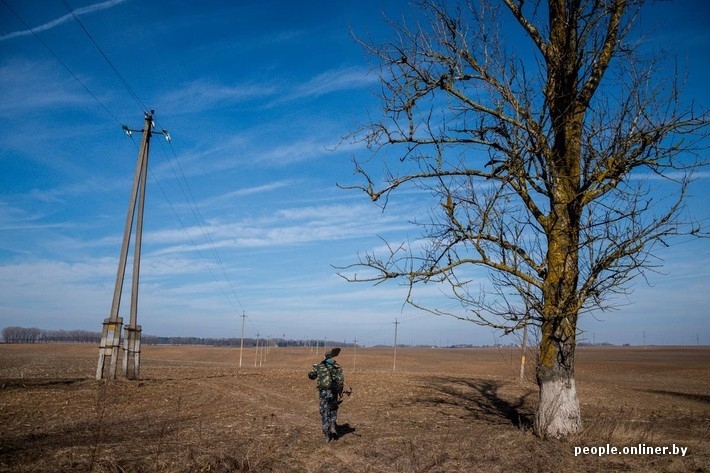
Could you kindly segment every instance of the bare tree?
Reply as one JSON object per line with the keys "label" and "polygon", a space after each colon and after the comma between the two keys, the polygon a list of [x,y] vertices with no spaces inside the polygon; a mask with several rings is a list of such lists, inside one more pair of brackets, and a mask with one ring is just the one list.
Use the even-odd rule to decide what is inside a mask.
{"label": "bare tree", "polygon": [[[582,426],[573,372],[578,318],[585,311],[611,309],[616,295],[630,292],[630,280],[659,265],[655,250],[670,237],[700,232],[682,205],[694,170],[704,164],[699,152],[708,132],[708,113],[682,103],[679,83],[654,80],[659,64],[641,56],[639,44],[631,44],[632,25],[643,2],[631,0],[508,0],[471,2],[450,8],[438,0],[426,0],[416,3],[424,17],[414,25],[391,21],[396,40],[380,44],[360,41],[378,63],[383,115],[352,134],[367,144],[373,155],[354,164],[362,183],[343,187],[361,190],[384,207],[395,192],[412,185],[435,197],[425,221],[418,221],[425,245],[388,242],[388,254],[365,254],[354,264],[340,271],[350,281],[400,280],[409,286],[407,302],[422,309],[511,332],[522,327],[525,319],[538,326],[540,334],[536,375],[540,396],[535,428],[539,436],[561,437],[579,431]],[[461,306],[454,311],[418,302],[415,288],[430,282],[440,283]],[[474,283],[474,267],[486,270],[488,284]],[[673,191],[659,196],[660,183],[674,185]]]}

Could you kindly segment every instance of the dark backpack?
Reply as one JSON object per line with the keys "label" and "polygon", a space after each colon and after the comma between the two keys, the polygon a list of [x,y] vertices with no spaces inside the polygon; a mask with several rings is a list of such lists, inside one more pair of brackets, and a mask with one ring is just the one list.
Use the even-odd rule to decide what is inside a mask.
{"label": "dark backpack", "polygon": [[308,375],[309,379],[316,380],[316,385],[318,389],[331,389],[339,393],[343,390],[344,384],[344,374],[338,363],[328,363],[324,360],[322,363],[314,364]]}

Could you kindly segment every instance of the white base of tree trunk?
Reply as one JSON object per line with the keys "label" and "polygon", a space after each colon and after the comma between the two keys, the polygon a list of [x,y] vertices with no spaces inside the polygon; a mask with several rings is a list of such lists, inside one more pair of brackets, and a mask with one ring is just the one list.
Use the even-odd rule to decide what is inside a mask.
{"label": "white base of tree trunk", "polygon": [[579,432],[582,426],[578,399],[574,379],[547,380],[540,385],[540,402],[536,418],[536,428],[538,436],[545,437],[561,438]]}

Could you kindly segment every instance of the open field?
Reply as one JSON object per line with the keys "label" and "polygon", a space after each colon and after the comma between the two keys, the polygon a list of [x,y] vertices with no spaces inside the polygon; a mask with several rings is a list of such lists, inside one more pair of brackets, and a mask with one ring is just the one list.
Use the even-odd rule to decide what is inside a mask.
{"label": "open field", "polygon": [[[255,348],[243,351],[243,368],[239,368],[239,348],[143,346],[140,380],[94,381],[99,348],[89,344],[0,345],[0,472],[175,472],[210,471],[292,472],[633,471],[710,472],[710,347],[580,348],[577,353],[577,382],[585,423],[585,432],[572,439],[542,441],[530,431],[537,397],[530,366],[525,383],[519,383],[519,351],[514,349],[398,349],[395,372],[392,349],[345,349],[338,358],[354,394],[343,402],[339,416],[341,439],[326,444],[320,432],[316,390],[306,374],[311,364],[320,361],[323,350],[272,348],[261,354],[255,368]],[[574,455],[574,447],[608,445],[621,449],[626,446],[677,446],[689,449],[686,455]]]}

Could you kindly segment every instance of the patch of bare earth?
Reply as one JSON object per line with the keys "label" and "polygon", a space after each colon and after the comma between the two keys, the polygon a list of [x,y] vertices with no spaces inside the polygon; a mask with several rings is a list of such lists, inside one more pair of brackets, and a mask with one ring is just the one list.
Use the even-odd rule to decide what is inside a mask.
{"label": "patch of bare earth", "polygon": [[[338,359],[354,392],[342,404],[339,416],[341,439],[326,444],[320,430],[316,391],[306,374],[311,364],[320,360],[322,350],[273,348],[256,356],[254,349],[243,351],[243,368],[239,368],[239,348],[143,346],[140,380],[94,381],[98,350],[94,345],[0,345],[0,472],[90,471],[95,472],[294,472],[631,471],[710,472],[710,348],[579,348],[577,358],[577,383],[586,427],[581,435],[560,441],[537,439],[531,429],[538,394],[530,372],[524,383],[519,382],[519,351],[514,349],[398,349],[396,364],[391,349],[345,349]],[[608,445],[617,447],[677,445],[688,448],[688,455],[640,455],[574,456],[574,447]]]}

